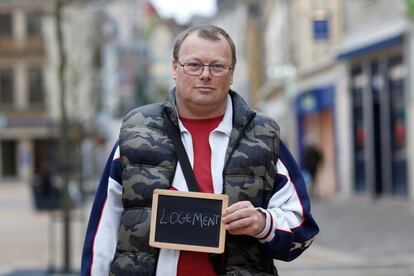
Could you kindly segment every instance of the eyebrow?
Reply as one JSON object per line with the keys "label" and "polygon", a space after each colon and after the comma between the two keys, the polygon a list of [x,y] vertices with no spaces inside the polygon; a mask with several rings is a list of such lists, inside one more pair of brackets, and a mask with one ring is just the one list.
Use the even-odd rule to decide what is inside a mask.
{"label": "eyebrow", "polygon": [[[186,61],[185,62],[185,63],[192,62],[198,62],[202,64],[205,64],[200,58],[192,57],[190,58]],[[221,60],[214,60],[208,64],[226,64],[226,61],[219,59]]]}

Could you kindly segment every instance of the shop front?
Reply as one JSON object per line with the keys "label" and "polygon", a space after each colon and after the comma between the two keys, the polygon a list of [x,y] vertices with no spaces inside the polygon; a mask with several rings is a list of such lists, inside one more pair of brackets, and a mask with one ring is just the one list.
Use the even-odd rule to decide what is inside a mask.
{"label": "shop front", "polygon": [[348,92],[352,103],[350,113],[352,124],[351,128],[353,147],[352,165],[353,169],[353,190],[357,193],[369,194],[375,197],[386,196],[408,196],[408,175],[407,121],[407,95],[406,91],[407,65],[404,54],[404,38],[402,32],[398,32],[391,36],[381,37],[369,43],[340,53],[339,58],[348,63],[349,88]]}
{"label": "shop front", "polygon": [[[311,193],[317,196],[325,197],[334,194],[336,190],[336,168],[334,116],[334,102],[335,88],[332,84],[325,86],[317,87],[300,93],[296,100],[296,106],[298,122],[298,136],[297,140],[299,145],[300,157],[302,168],[306,169],[307,160],[312,159],[311,163],[318,163],[312,165],[316,167],[310,170],[315,170],[315,175],[312,176]],[[316,152],[321,158],[307,155],[309,152]]]}

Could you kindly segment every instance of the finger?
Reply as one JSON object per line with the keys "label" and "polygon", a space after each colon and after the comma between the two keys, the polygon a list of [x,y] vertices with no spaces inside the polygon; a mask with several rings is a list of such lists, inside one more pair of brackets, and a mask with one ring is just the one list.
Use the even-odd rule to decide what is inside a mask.
{"label": "finger", "polygon": [[229,227],[228,233],[232,234],[233,235],[248,235],[253,236],[258,232],[257,228],[257,224],[251,223],[249,221],[246,220],[242,221],[238,221],[239,224],[237,225],[230,225],[235,227]]}
{"label": "finger", "polygon": [[[265,226],[265,219],[264,214],[260,213],[256,210],[248,211],[248,215],[240,217],[241,218],[226,222],[225,223],[226,230],[230,233],[236,235],[240,235],[242,234],[254,236],[261,232]],[[243,212],[243,209],[233,214],[235,215],[239,213]]]}
{"label": "finger", "polygon": [[249,217],[255,215],[256,210],[252,208],[242,208],[244,209],[239,209],[235,211],[224,216],[223,217],[223,222],[226,224]]}
{"label": "finger", "polygon": [[235,220],[230,223],[229,223],[225,225],[226,229],[226,230],[231,231],[248,227],[252,224],[252,220],[250,217],[246,217],[246,218]]}
{"label": "finger", "polygon": [[251,227],[245,227],[247,228],[243,228],[235,229],[227,232],[230,234],[233,235],[238,235],[255,236],[251,233],[253,233],[253,230],[251,230]]}
{"label": "finger", "polygon": [[224,217],[225,216],[229,214],[233,213],[239,210],[244,209],[251,207],[252,207],[252,204],[248,201],[239,201],[241,202],[237,202],[228,207],[223,213]]}
{"label": "finger", "polygon": [[240,228],[251,227],[256,231],[257,234],[259,227],[261,231],[262,225],[263,223],[260,222],[260,218],[261,214],[258,214],[255,210],[251,212],[246,212],[246,215],[241,215],[240,218],[230,221],[226,223],[225,222],[227,231],[228,230],[232,230]]}

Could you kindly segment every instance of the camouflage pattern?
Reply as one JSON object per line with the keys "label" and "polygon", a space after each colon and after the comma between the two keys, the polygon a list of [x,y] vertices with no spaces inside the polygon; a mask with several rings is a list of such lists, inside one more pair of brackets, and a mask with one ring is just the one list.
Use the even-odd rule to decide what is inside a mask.
{"label": "camouflage pattern", "polygon": [[230,266],[227,271],[225,275],[228,276],[267,276],[278,275],[277,272],[270,274],[265,272],[257,271],[259,270],[243,267],[234,267]]}
{"label": "camouflage pattern", "polygon": [[277,271],[273,263],[273,259],[265,256],[260,248],[260,245],[257,239],[249,236],[245,236],[227,235],[226,238],[226,253],[225,251],[227,271],[226,275],[244,275],[246,274],[231,274],[231,267],[238,267],[249,268],[250,273],[245,275],[261,275],[263,274],[256,274],[252,273],[253,271],[260,272],[264,272],[269,273],[264,275],[278,275]]}
{"label": "camouflage pattern", "polygon": [[142,276],[155,275],[156,258],[151,255],[141,254],[137,254],[125,252],[116,252],[113,260],[117,260],[112,263],[109,275],[112,276]]}
{"label": "camouflage pattern", "polygon": [[118,232],[118,240],[116,252],[111,267],[111,275],[125,275],[130,272],[136,275],[154,275],[158,253],[158,249],[150,247],[148,243],[149,239],[150,220],[153,190],[158,188],[163,189],[168,189],[174,176],[177,161],[175,155],[174,147],[167,135],[162,112],[163,108],[161,104],[153,104],[132,110],[123,120],[119,139],[121,162],[123,167],[122,176],[123,193],[122,198],[124,210]]}
{"label": "camouflage pattern", "polygon": [[[224,180],[224,191],[229,197],[229,205],[239,201],[248,200],[256,207],[266,208],[271,197],[275,183],[276,175],[276,165],[279,149],[279,129],[276,123],[265,116],[252,111],[242,99],[231,93],[234,109],[234,126],[231,133],[225,161],[225,167],[223,176]],[[239,270],[228,271],[225,275],[266,275],[265,272],[269,275],[277,275],[277,271],[273,264],[273,260],[263,254],[260,248],[260,244],[256,238],[245,236],[239,236],[227,235],[226,240],[226,249],[225,256],[227,267],[239,267]],[[250,268],[241,271],[240,267]],[[246,114],[243,116],[236,116],[240,114]],[[252,273],[254,268],[256,273]],[[259,270],[262,274],[257,274]]]}
{"label": "camouflage pattern", "polygon": [[[277,155],[279,151],[279,129],[276,123],[272,120],[267,118],[263,115],[253,112],[242,99],[231,93],[234,106],[234,126],[231,131],[229,145],[226,153],[225,164],[224,184],[225,193],[229,195],[229,205],[242,200],[250,200],[254,206],[266,208],[272,194],[274,181],[276,174],[276,169]],[[247,114],[244,116],[236,116],[239,114]]]}
{"label": "camouflage pattern", "polygon": [[[152,197],[153,189],[168,189],[173,179],[177,162],[174,146],[168,137],[164,120],[165,113],[178,128],[178,121],[175,104],[175,90],[171,90],[167,99],[163,104],[153,104],[137,108],[132,111],[124,118],[119,139],[121,161],[123,168],[122,178],[124,211],[121,218],[116,253],[112,262],[110,275],[128,275],[132,273],[136,275],[154,275],[158,256],[158,249],[152,248],[148,245]],[[274,121],[251,110],[240,96],[230,90],[233,103],[234,114],[233,119],[234,124],[231,134],[223,173],[224,185],[224,192],[229,195],[229,204],[242,200],[249,200],[257,207],[266,207],[272,194],[276,172],[276,167],[279,139],[279,129]],[[244,236],[228,236],[226,240],[225,265],[229,266],[250,268],[273,275],[277,275],[272,259],[264,255],[260,249],[260,244],[255,238]],[[227,275],[266,275],[254,273],[248,269],[243,270],[242,274],[231,268]],[[254,274],[245,274],[248,270]]]}

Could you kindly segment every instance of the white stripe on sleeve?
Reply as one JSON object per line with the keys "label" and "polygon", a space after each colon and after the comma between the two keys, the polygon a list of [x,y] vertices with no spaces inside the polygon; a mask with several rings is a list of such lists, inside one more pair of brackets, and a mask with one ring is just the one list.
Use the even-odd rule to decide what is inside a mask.
{"label": "white stripe on sleeve", "polygon": [[272,234],[267,237],[265,241],[269,241],[273,239],[275,230],[291,232],[291,229],[298,227],[301,225],[304,219],[303,216],[303,208],[294,184],[291,179],[288,171],[285,165],[284,165],[279,158],[277,165],[278,174],[282,175],[286,177],[287,181],[282,188],[273,195],[270,200],[268,206],[267,211],[269,211],[273,219],[273,229]]}
{"label": "white stripe on sleeve", "polygon": [[108,275],[109,273],[110,265],[114,255],[116,247],[118,235],[118,228],[123,210],[122,201],[122,186],[117,182],[111,178],[108,179],[108,192],[106,201],[103,210],[95,238],[93,251],[94,253],[91,271],[91,275]]}

